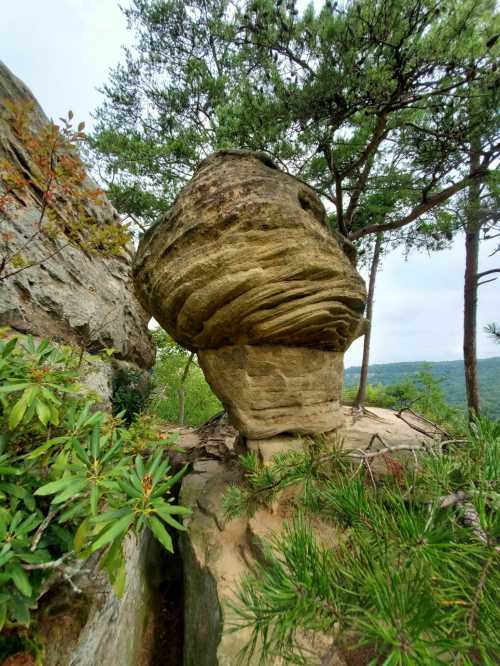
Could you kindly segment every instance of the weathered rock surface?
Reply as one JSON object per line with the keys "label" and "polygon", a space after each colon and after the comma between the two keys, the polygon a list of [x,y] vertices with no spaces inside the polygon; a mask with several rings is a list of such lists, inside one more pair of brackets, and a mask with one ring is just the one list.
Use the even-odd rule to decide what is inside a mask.
{"label": "weathered rock surface", "polygon": [[162,549],[149,533],[144,533],[140,538],[130,537],[125,543],[127,578],[123,596],[118,598],[109,584],[106,573],[99,570],[97,556],[83,563],[82,572],[73,578],[80,591],[77,593],[64,583],[51,589],[47,597],[42,599],[38,620],[39,629],[45,645],[44,666],[108,666],[112,664],[123,666],[149,666],[154,649],[155,599],[157,592],[154,585],[164,566]]}
{"label": "weathered rock surface", "polygon": [[182,345],[193,350],[216,348],[230,344],[282,344],[345,351],[354,337],[364,307],[365,293],[363,281],[325,225],[325,211],[317,195],[302,182],[278,170],[270,160],[261,154],[235,150],[218,152],[201,163],[192,180],[181,192],[169,213],[146,234],[139,248],[134,268],[137,292],[142,302],[172,336]]}
{"label": "weathered rock surface", "polygon": [[[260,510],[251,518],[243,517],[227,522],[222,505],[222,498],[229,485],[240,480],[237,464],[230,464],[235,457],[234,443],[226,429],[223,436],[215,439],[226,444],[227,451],[212,449],[209,459],[205,441],[202,456],[194,464],[192,473],[184,478],[180,496],[181,503],[194,511],[184,522],[188,530],[181,537],[182,554],[184,562],[185,606],[184,666],[233,666],[238,663],[237,656],[249,638],[249,631],[228,632],[236,619],[230,605],[237,601],[237,591],[242,577],[250,573],[254,562],[262,557],[262,543],[281,531],[286,520],[290,518],[291,503],[285,498],[268,510]],[[354,413],[349,407],[343,407],[345,426],[342,431],[344,446],[349,449],[380,449],[383,445],[380,440],[371,441],[379,436],[387,446],[427,444],[431,438],[413,429],[423,427],[424,423],[412,417],[410,425],[389,409],[372,408],[362,415]],[[342,648],[332,654],[331,644],[323,635],[304,636],[304,644],[310,651],[310,663],[325,666],[342,666],[367,662],[351,652],[348,660]],[[328,547],[335,548],[342,536],[332,525],[317,518],[312,527],[317,538]],[[193,432],[184,430],[178,441],[178,449],[186,447],[192,456],[197,447],[193,445]],[[290,437],[270,440],[279,446],[275,452],[300,446],[299,442]],[[270,450],[265,440],[254,440],[252,449],[266,456]],[[249,664],[258,666],[261,662],[257,653]],[[381,456],[378,472],[387,472]],[[272,666],[285,666],[281,660],[275,660]],[[202,444],[203,433],[197,433]]]}
{"label": "weathered rock surface", "polygon": [[216,350],[201,350],[198,354],[200,364],[208,381],[231,415],[233,424],[245,437],[258,439],[289,431],[304,434],[334,430],[343,424],[339,401],[343,368],[343,354],[301,347],[273,346],[269,345],[255,346],[227,346]]}
{"label": "weathered rock surface", "polygon": [[140,245],[134,267],[136,290],[141,302],[178,343],[197,352],[208,381],[225,406],[234,425],[245,435],[259,439],[289,430],[304,433],[324,432],[338,427],[342,419],[339,404],[342,370],[341,355],[359,333],[365,298],[364,283],[340,245],[325,226],[325,211],[318,196],[305,184],[279,170],[264,154],[228,149],[216,153],[203,161],[164,219],[146,233]]}
{"label": "weathered rock surface", "polygon": [[[22,254],[34,266],[0,282],[0,325],[8,325],[18,331],[77,344],[92,352],[113,347],[116,358],[129,361],[142,368],[150,367],[154,359],[154,348],[147,330],[148,316],[135,298],[130,275],[133,247],[125,248],[119,256],[105,258],[66,244],[65,238],[51,239],[42,233],[36,234],[41,205],[39,193],[33,190],[17,209],[4,214],[0,219],[0,232],[8,236],[8,253],[14,253],[23,247]],[[47,122],[47,118],[27,87],[0,61],[0,111],[4,110],[6,100],[18,105],[33,104],[32,128],[37,131]],[[29,151],[5,120],[0,117],[0,160],[6,160],[24,174],[30,171],[32,165]],[[108,201],[99,205],[87,204],[86,215],[100,225],[116,224],[118,216]],[[97,187],[90,178],[83,184],[91,188]]]}

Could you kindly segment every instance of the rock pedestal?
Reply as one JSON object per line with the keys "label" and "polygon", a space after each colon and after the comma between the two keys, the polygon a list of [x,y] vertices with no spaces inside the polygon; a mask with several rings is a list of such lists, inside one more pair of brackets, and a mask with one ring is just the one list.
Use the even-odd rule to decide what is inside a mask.
{"label": "rock pedestal", "polygon": [[343,353],[358,333],[365,302],[365,285],[340,245],[325,225],[325,211],[316,193],[300,181],[280,171],[264,154],[246,151],[230,150],[218,152],[203,161],[166,216],[146,233],[140,245],[133,270],[139,300],[178,343],[196,352],[208,381],[225,406],[234,425],[248,438],[262,439],[285,432],[316,433],[333,430],[341,424],[340,397]]}
{"label": "rock pedestal", "polygon": [[242,434],[251,439],[268,438],[286,431],[307,434],[335,430],[341,423],[339,401],[343,368],[343,354],[339,352],[328,352],[309,348],[265,345],[261,346],[244,345],[223,347],[216,350],[200,350],[198,357],[206,378],[231,415],[233,424]]}

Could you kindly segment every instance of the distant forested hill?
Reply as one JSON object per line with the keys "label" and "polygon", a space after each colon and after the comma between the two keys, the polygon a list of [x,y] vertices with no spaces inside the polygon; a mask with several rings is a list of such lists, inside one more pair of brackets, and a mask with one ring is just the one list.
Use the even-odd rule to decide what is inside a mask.
{"label": "distant forested hill", "polygon": [[[386,385],[399,383],[414,375],[425,366],[441,384],[445,399],[450,405],[465,406],[465,393],[463,360],[426,363],[420,362],[410,362],[369,365],[368,382],[373,385],[379,384]],[[485,413],[496,418],[500,418],[500,357],[478,359],[478,366],[482,404]],[[358,383],[360,367],[350,367],[345,370],[344,376],[346,387]]]}

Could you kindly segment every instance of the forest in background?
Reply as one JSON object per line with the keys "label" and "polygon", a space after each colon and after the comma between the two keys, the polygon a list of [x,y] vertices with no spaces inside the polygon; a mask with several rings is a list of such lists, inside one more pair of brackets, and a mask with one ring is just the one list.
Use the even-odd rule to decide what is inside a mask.
{"label": "forest in background", "polygon": [[[368,382],[372,385],[388,386],[400,383],[415,376],[424,368],[428,369],[439,383],[446,402],[450,405],[465,408],[466,402],[465,386],[462,360],[422,363],[424,362],[406,362],[370,365],[368,372]],[[481,401],[484,413],[493,418],[500,418],[500,387],[498,381],[500,374],[500,357],[494,357],[483,359],[478,359],[478,371],[481,390]],[[360,369],[359,365],[345,368],[344,377],[345,388],[358,384]]]}

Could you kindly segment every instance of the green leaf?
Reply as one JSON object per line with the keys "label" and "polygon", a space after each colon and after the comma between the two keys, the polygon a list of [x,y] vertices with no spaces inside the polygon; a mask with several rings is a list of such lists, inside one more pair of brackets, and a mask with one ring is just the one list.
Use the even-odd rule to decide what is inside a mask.
{"label": "green leaf", "polygon": [[7,613],[7,605],[5,600],[4,600],[0,602],[0,632],[1,632],[5,624]]}
{"label": "green leaf", "polygon": [[9,393],[25,389],[30,386],[30,383],[23,382],[25,383],[13,384],[6,384],[2,386],[0,386],[0,393]]}
{"label": "green leaf", "polygon": [[1,466],[0,464],[0,474],[7,475],[19,475],[23,473],[22,470],[7,466]]}
{"label": "green leaf", "polygon": [[168,524],[180,531],[186,531],[187,528],[171,516],[168,512],[156,508],[156,513]]}
{"label": "green leaf", "polygon": [[161,484],[161,489],[162,493],[164,493],[175,485],[182,477],[185,473],[189,465],[185,465],[182,469],[177,472],[174,476],[169,479],[164,483]]}
{"label": "green leaf", "polygon": [[89,519],[85,519],[79,526],[74,536],[73,541],[73,545],[75,552],[81,551],[84,546],[87,539],[89,533],[90,523]]}
{"label": "green leaf", "polygon": [[73,481],[61,492],[54,497],[53,502],[55,504],[60,504],[70,499],[75,496],[80,492],[87,486],[88,482],[86,478],[76,477],[72,477]]}
{"label": "green leaf", "polygon": [[99,515],[91,519],[94,524],[111,522],[127,514],[131,509],[124,507],[119,509],[109,511]]}
{"label": "green leaf", "polygon": [[9,609],[12,615],[16,621],[25,626],[29,626],[30,622],[30,613],[28,604],[21,598],[16,596],[16,597],[12,596],[9,602]]}
{"label": "green leaf", "polygon": [[51,417],[51,411],[48,406],[43,402],[37,399],[36,404],[36,411],[39,421],[45,426],[47,425]]}
{"label": "green leaf", "polygon": [[2,357],[5,358],[10,355],[16,346],[18,341],[18,337],[13,337],[7,342],[3,348],[2,353]]}
{"label": "green leaf", "polygon": [[8,572],[16,587],[23,595],[27,597],[31,597],[32,593],[32,588],[30,583],[28,577],[22,568],[18,566],[13,566]]}
{"label": "green leaf", "polygon": [[91,489],[90,499],[91,511],[93,517],[97,514],[97,510],[99,498],[99,489],[97,484],[93,484],[92,488]]}
{"label": "green leaf", "polygon": [[152,516],[148,516],[147,522],[155,536],[165,548],[168,551],[172,553],[174,552],[172,539],[160,521],[156,517]]}
{"label": "green leaf", "polygon": [[75,477],[71,476],[69,477],[65,477],[56,481],[50,482],[42,486],[35,491],[34,495],[40,496],[44,496],[52,494],[57,493],[63,490],[69,485],[75,481]]}
{"label": "green leaf", "polygon": [[124,479],[118,479],[117,482],[121,490],[128,496],[134,498],[142,498],[142,492],[139,491],[133,486]]}
{"label": "green leaf", "polygon": [[125,516],[100,532],[96,540],[92,544],[90,548],[90,552],[94,552],[115,539],[122,536],[126,533],[134,518],[134,514],[131,509]]}
{"label": "green leaf", "polygon": [[137,455],[135,459],[135,468],[139,479],[143,479],[145,471],[144,466],[144,464],[141,456]]}
{"label": "green leaf", "polygon": [[100,443],[100,426],[95,426],[91,434],[90,443],[91,454],[95,460],[99,457]]}
{"label": "green leaf", "polygon": [[23,418],[26,411],[28,405],[24,395],[14,406],[10,412],[8,422],[10,430],[14,430],[19,424]]}
{"label": "green leaf", "polygon": [[160,509],[164,512],[169,514],[186,515],[186,516],[191,514],[192,510],[186,507],[178,505],[174,505],[166,502],[162,499],[155,499],[151,504],[154,509]]}
{"label": "green leaf", "polygon": [[50,448],[58,444],[64,443],[68,440],[68,436],[64,435],[66,436],[61,436],[50,439],[46,441],[46,442],[35,449],[26,456],[26,460],[33,460],[41,455]]}

